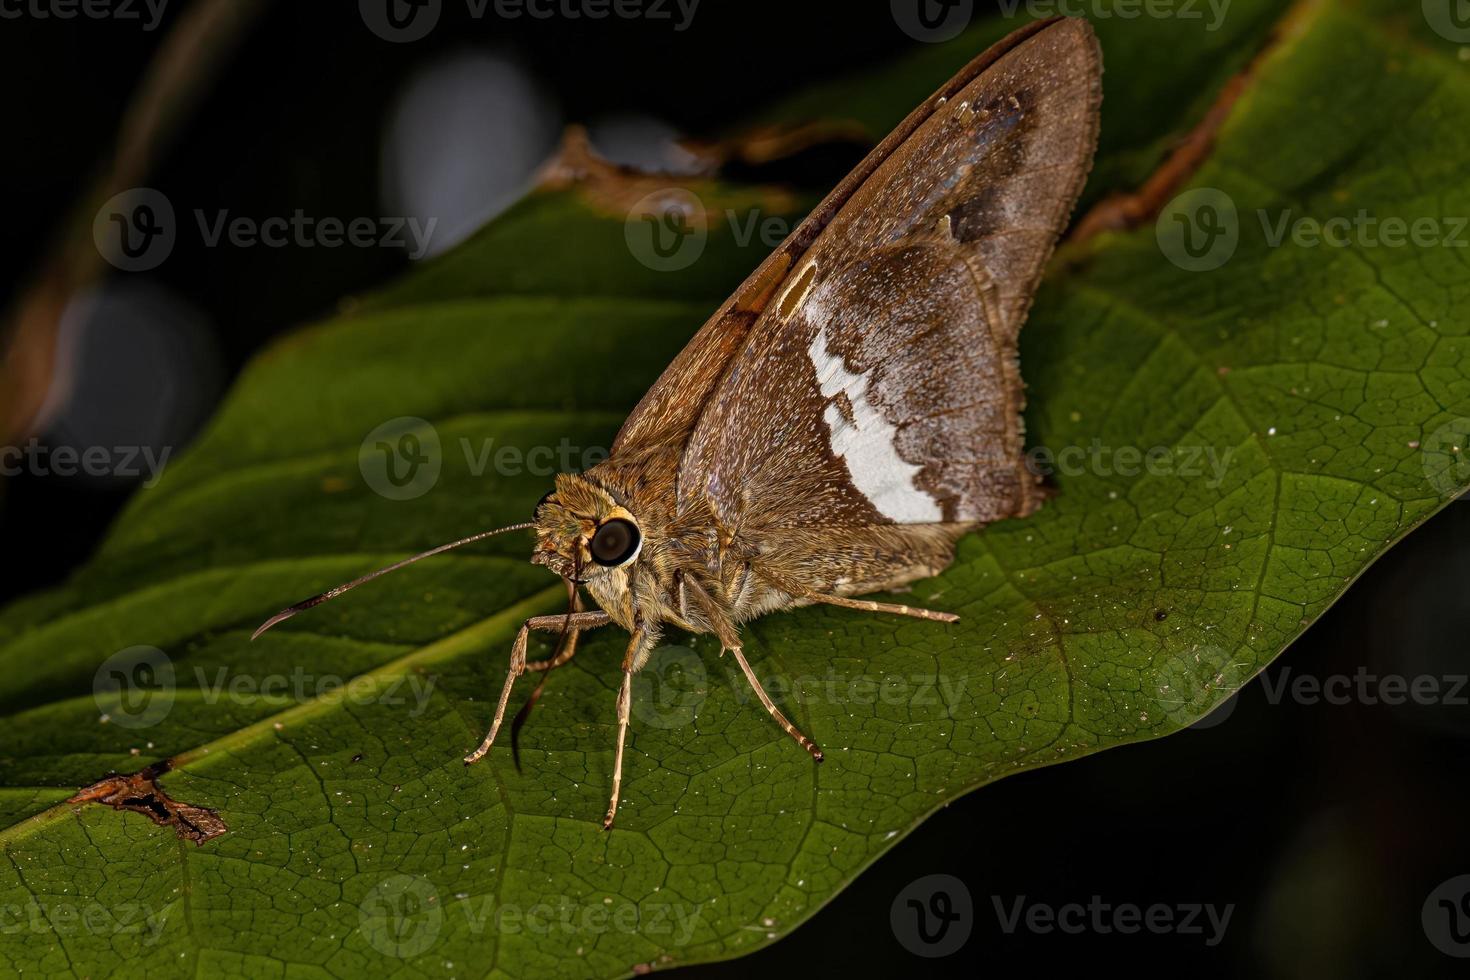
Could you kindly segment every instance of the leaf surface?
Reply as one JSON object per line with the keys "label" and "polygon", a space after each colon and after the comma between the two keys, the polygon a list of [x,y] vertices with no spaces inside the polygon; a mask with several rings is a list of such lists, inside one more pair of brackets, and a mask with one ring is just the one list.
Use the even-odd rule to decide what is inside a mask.
{"label": "leaf surface", "polygon": [[[746,626],[747,653],[775,697],[827,752],[820,770],[774,726],[708,638],[675,637],[640,678],[618,827],[603,833],[622,637],[603,630],[554,678],[523,736],[523,774],[503,747],[473,769],[458,762],[487,726],[518,622],[557,608],[561,590],[513,535],[422,564],[248,640],[251,629],[279,606],[444,539],[524,519],[558,467],[584,468],[685,339],[763,254],[717,219],[702,258],[683,273],[655,273],[632,258],[623,221],[570,192],[536,194],[462,247],[332,321],[301,330],[253,362],[202,439],[126,510],[95,558],[61,588],[14,604],[0,618],[0,909],[20,909],[24,927],[0,934],[0,962],[13,971],[99,976],[143,966],[153,975],[623,975],[636,968],[737,956],[790,931],[935,807],[1003,775],[1174,731],[1197,720],[1280,653],[1375,557],[1463,489],[1470,396],[1470,288],[1463,247],[1272,244],[1281,216],[1437,218],[1470,214],[1461,161],[1470,156],[1470,70],[1424,22],[1387,2],[1303,4],[1256,71],[1194,183],[1234,207],[1238,244],[1228,261],[1203,272],[1175,266],[1187,221],[1097,238],[1062,252],[1022,336],[1030,443],[1052,453],[1058,495],[1038,514],[967,538],[951,571],[915,586],[913,602],[962,614],[956,628],[817,608],[767,617]],[[1091,194],[1131,187],[1261,42],[1275,4],[1239,2],[1219,35],[1186,23],[1100,21],[1107,61],[1108,133]],[[102,775],[170,761],[161,784],[175,800],[217,809],[230,831],[198,848],[136,814],[63,802]],[[842,91],[877,126],[892,122],[980,46],[977,33]],[[416,450],[438,460],[438,480],[410,500],[383,497],[377,427],[400,416],[422,419]],[[690,184],[714,213],[770,213],[770,189]]]}

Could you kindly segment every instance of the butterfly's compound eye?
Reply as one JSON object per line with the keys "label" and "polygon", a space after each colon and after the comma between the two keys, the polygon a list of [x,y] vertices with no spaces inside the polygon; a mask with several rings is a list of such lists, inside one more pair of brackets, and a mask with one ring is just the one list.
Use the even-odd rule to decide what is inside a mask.
{"label": "butterfly's compound eye", "polygon": [[555,490],[551,490],[542,496],[533,510],[533,519],[539,516],[539,512],[555,493]]}
{"label": "butterfly's compound eye", "polygon": [[625,519],[615,518],[605,522],[599,526],[592,539],[590,549],[594,561],[605,567],[617,567],[628,563],[638,554],[641,542],[641,535],[636,525]]}

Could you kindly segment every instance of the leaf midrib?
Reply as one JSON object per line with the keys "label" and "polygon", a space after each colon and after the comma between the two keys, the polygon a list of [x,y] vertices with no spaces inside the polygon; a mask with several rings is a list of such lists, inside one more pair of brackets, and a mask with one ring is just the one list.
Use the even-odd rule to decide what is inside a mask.
{"label": "leaf midrib", "polygon": [[[376,682],[393,680],[411,669],[440,662],[508,633],[529,617],[554,605],[566,593],[559,585],[535,593],[470,626],[354,676],[349,683],[365,680]],[[206,743],[176,754],[168,760],[170,771],[188,768],[201,768],[212,759],[276,733],[276,726],[312,718],[336,706],[343,698],[339,695],[318,695]],[[37,831],[79,810],[78,806],[63,802],[23,820],[0,829],[0,849]]]}

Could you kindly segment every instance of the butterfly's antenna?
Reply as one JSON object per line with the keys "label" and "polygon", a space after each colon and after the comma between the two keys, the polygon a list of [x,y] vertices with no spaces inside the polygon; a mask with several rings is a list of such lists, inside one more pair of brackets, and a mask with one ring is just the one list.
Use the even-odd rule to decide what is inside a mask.
{"label": "butterfly's antenna", "polygon": [[519,758],[518,741],[519,731],[526,721],[538,700],[554,666],[561,655],[563,646],[566,641],[571,617],[577,606],[577,585],[580,578],[580,555],[573,557],[573,572],[571,577],[566,580],[568,592],[568,606],[557,641],[550,666],[542,674],[527,701],[513,719],[511,730],[511,744],[514,767],[519,775],[521,771]]}
{"label": "butterfly's antenna", "polygon": [[256,629],[251,637],[252,641],[274,626],[302,611],[319,605],[367,582],[411,564],[461,546],[503,533],[534,528],[534,522],[526,522],[475,534],[434,548],[402,560],[393,564],[332,588],[320,594],[284,609],[274,615]]}

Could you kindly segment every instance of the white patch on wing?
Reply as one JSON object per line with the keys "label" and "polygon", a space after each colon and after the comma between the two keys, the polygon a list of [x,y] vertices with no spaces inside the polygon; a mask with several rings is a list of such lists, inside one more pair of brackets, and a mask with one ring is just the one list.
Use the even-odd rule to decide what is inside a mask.
{"label": "white patch on wing", "polygon": [[820,325],[808,349],[823,398],[830,399],[844,392],[851,406],[853,421],[851,425],[837,405],[829,400],[824,412],[833,453],[844,460],[854,485],[882,515],[898,523],[928,523],[942,520],[942,511],[933,499],[915,486],[914,479],[922,467],[904,461],[896,451],[896,430],[867,398],[868,374],[853,374],[846,369],[841,356],[829,351],[825,336],[825,326]]}

